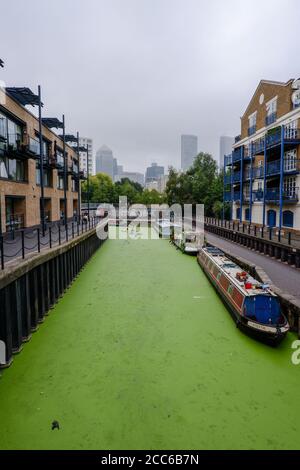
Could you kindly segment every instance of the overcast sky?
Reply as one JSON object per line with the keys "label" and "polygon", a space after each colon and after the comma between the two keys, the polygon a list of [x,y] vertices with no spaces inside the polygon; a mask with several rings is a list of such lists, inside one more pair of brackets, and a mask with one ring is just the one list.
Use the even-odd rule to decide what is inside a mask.
{"label": "overcast sky", "polygon": [[285,80],[300,77],[299,30],[300,6],[299,0],[181,0],[12,0],[0,0],[0,56],[5,62],[5,69],[0,69],[0,78],[9,86],[28,86],[36,91],[38,83],[42,85],[45,116],[59,116],[65,112],[68,132],[77,132],[93,138],[95,151],[104,143],[111,147],[119,161],[128,170],[142,171],[153,161],[166,165],[180,166],[180,135],[187,132],[199,136],[199,150],[208,151],[218,160],[220,135],[239,135],[240,119],[260,79]]}

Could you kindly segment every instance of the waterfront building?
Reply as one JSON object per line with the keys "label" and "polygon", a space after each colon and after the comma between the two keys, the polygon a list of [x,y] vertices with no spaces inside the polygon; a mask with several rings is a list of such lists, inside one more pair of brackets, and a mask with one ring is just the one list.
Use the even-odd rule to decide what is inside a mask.
{"label": "waterfront building", "polygon": [[224,177],[224,202],[231,203],[232,219],[241,222],[246,222],[254,224],[260,227],[264,226],[282,228],[290,230],[300,230],[300,207],[299,200],[300,170],[299,160],[300,154],[300,80],[291,79],[287,83],[263,80],[259,84],[248,106],[241,119],[241,133],[235,140],[232,152],[224,158],[224,166],[226,170]]}
{"label": "waterfront building", "polygon": [[[42,124],[43,168],[43,185],[44,197],[42,201],[40,162],[39,119],[25,107],[26,100],[34,102],[38,97],[26,88],[0,88],[0,229],[2,233],[15,229],[39,226],[42,218],[41,206],[44,206],[44,221],[49,222],[56,222],[63,218],[70,220],[79,215],[79,183],[81,175],[79,168],[78,154],[74,148],[66,145],[65,150],[66,162],[64,158],[64,147],[63,140],[46,125]],[[60,121],[53,119],[49,119],[50,123],[55,123]],[[64,190],[65,180],[67,185]]]}
{"label": "waterfront building", "polygon": [[191,135],[182,135],[181,138],[181,168],[183,171],[187,171],[193,164],[194,160],[196,157],[198,153],[198,140],[197,136]]}
{"label": "waterfront building", "polygon": [[96,158],[96,173],[103,173],[111,177],[112,180],[114,180],[114,172],[115,164],[112,150],[108,147],[104,145],[97,151]]}
{"label": "waterfront building", "polygon": [[155,181],[156,181],[160,178],[159,177],[164,175],[164,167],[162,166],[160,166],[156,163],[152,163],[151,166],[146,169],[145,182],[145,183],[149,183]]}
{"label": "waterfront building", "polygon": [[79,139],[79,143],[80,147],[88,148],[88,163],[87,160],[87,152],[80,152],[80,170],[84,171],[87,174],[89,171],[89,175],[95,175],[95,159],[93,149],[93,140],[90,138],[86,137],[82,137]]}
{"label": "waterfront building", "polygon": [[225,136],[221,136],[220,139],[219,147],[220,151],[219,156],[219,168],[220,170],[223,169],[224,165],[224,156],[230,154],[233,146],[234,144],[234,137]]}

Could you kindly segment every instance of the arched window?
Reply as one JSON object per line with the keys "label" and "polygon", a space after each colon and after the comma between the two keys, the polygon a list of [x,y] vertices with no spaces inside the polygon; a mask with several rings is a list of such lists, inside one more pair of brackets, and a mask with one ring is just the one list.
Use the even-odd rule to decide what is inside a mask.
{"label": "arched window", "polygon": [[272,209],[271,209],[267,211],[267,225],[270,227],[276,227],[276,211]]}
{"label": "arched window", "polygon": [[248,221],[250,220],[250,208],[246,208],[245,211],[245,220]]}
{"label": "arched window", "polygon": [[294,225],[294,213],[292,211],[288,210],[287,210],[283,212],[283,226],[292,228]]}
{"label": "arched window", "polygon": [[240,208],[237,208],[236,211],[236,219],[238,219],[239,221],[240,217]]}

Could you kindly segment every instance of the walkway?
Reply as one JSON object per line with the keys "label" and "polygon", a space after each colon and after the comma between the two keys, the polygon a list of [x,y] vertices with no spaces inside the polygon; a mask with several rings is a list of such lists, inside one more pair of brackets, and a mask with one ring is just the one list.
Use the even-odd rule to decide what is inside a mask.
{"label": "walkway", "polygon": [[290,294],[299,299],[300,299],[300,270],[297,269],[279,261],[264,255],[223,238],[207,232],[206,237],[209,242],[216,245],[222,249],[226,250],[237,256],[241,257],[262,268],[267,274],[274,284],[285,292]]}
{"label": "walkway", "polygon": [[[299,422],[300,404],[298,394],[300,379],[300,368],[291,364],[291,344],[295,338],[291,333],[279,349],[273,349],[256,342],[237,330],[229,314],[195,260],[180,253],[165,240],[149,241],[109,240],[96,254],[21,353],[16,357],[12,367],[4,371],[0,380],[0,449],[165,449],[299,448]],[[55,419],[60,423],[60,430],[51,431],[51,424]]]}

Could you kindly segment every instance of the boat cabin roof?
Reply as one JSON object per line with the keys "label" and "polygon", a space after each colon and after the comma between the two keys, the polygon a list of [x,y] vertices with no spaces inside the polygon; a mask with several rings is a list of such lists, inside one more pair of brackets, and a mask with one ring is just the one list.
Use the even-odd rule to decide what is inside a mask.
{"label": "boat cabin roof", "polygon": [[[207,247],[202,249],[206,254],[221,270],[230,280],[230,282],[239,288],[239,290],[243,292],[243,295],[249,296],[266,295],[271,295],[276,297],[276,294],[270,290],[269,286],[265,285],[253,278],[248,272],[246,282],[238,279],[238,274],[245,273],[246,271],[234,262],[227,257],[222,251],[217,248],[213,247]],[[245,287],[247,283],[252,286],[250,289]]]}

